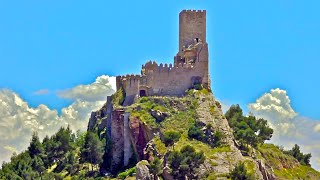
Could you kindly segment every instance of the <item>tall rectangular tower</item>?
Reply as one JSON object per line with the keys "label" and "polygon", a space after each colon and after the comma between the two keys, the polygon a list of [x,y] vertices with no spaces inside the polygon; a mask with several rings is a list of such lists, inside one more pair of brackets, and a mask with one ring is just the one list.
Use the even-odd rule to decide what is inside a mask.
{"label": "tall rectangular tower", "polygon": [[180,12],[179,17],[179,52],[181,51],[183,46],[188,44],[194,40],[194,39],[199,38],[204,42],[202,43],[206,43],[206,11],[204,10],[184,10]]}

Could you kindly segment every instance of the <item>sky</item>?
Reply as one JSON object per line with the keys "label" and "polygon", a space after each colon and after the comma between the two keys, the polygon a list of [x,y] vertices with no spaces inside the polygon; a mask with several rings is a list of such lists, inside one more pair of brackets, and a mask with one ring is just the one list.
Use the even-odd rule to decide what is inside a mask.
{"label": "sky", "polygon": [[[108,96],[114,92],[114,76],[134,73],[139,74],[142,64],[149,60],[166,63],[171,63],[178,49],[178,13],[184,9],[205,9],[207,13],[207,40],[209,48],[210,72],[213,93],[224,105],[239,104],[247,112],[251,111],[261,116],[270,118],[275,129],[288,129],[287,133],[296,132],[295,139],[288,139],[288,134],[277,135],[274,141],[291,147],[294,142],[304,143],[301,133],[319,147],[313,147],[311,143],[303,145],[303,150],[310,152],[320,148],[315,140],[320,137],[320,112],[318,108],[320,86],[319,82],[320,72],[320,20],[319,1],[270,0],[266,1],[219,1],[215,0],[201,1],[196,0],[130,1],[43,1],[25,0],[17,1],[0,1],[0,101],[4,104],[0,105],[0,127],[15,128],[25,125],[29,127],[21,134],[27,136],[33,129],[48,130],[53,118],[56,127],[67,122],[75,122],[79,118],[82,123],[75,123],[75,129],[84,126],[90,112],[100,107]],[[26,139],[22,140],[17,135],[0,141],[4,148],[1,152],[10,153],[14,150],[20,151],[24,148]],[[23,119],[7,120],[19,113],[29,117],[28,121]],[[313,165],[320,167],[320,154],[318,154],[319,159],[314,158]],[[39,112],[43,118],[39,118]]]}

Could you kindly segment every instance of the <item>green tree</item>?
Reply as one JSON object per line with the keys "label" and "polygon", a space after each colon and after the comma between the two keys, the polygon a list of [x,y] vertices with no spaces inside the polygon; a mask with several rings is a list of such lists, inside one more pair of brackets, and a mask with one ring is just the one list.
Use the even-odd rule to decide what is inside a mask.
{"label": "green tree", "polygon": [[172,170],[172,175],[177,179],[184,179],[186,175],[189,179],[197,179],[196,171],[199,166],[204,162],[205,158],[204,154],[201,150],[201,152],[196,152],[194,148],[190,145],[186,145],[179,151],[174,151],[169,154],[168,160],[170,167]]}
{"label": "green tree", "polygon": [[42,178],[42,176],[44,172],[46,169],[43,161],[42,158],[41,158],[38,156],[34,156],[32,160],[32,162],[31,167],[40,174],[41,180]]}
{"label": "green tree", "polygon": [[32,136],[32,137],[29,147],[28,146],[28,151],[31,157],[34,158],[35,156],[39,156],[43,157],[44,153],[44,149],[40,141],[37,133],[35,131]]}
{"label": "green tree", "polygon": [[[88,162],[92,164],[93,165],[97,165],[101,163],[102,163],[103,159],[102,159],[104,152],[104,145],[102,141],[101,141],[96,133],[90,131],[88,132],[87,132],[84,144],[82,148],[81,149],[80,161],[83,162]],[[92,169],[91,171],[93,171],[93,166]]]}
{"label": "green tree", "polygon": [[228,121],[231,128],[235,127],[238,123],[239,122],[242,120],[243,116],[243,112],[239,105],[238,104],[236,105],[231,105],[231,106],[227,112],[226,111],[225,116]]}
{"label": "green tree", "polygon": [[243,112],[239,105],[232,105],[225,115],[231,128],[233,129],[233,133],[236,139],[240,144],[240,149],[247,151],[249,151],[250,150],[249,145],[254,148],[256,148],[259,143],[263,144],[266,140],[270,140],[272,136],[273,132],[273,129],[269,127],[267,120],[265,120],[261,118],[257,120],[256,117],[251,115],[247,117],[243,115]]}
{"label": "green tree", "polygon": [[310,154],[303,154],[300,150],[300,148],[296,143],[292,149],[288,151],[284,151],[284,153],[292,156],[297,159],[300,163],[304,165],[309,165],[310,167],[310,158],[313,156],[309,153]]}
{"label": "green tree", "polygon": [[149,166],[150,167],[148,167],[151,174],[153,174],[155,180],[158,178],[156,177],[162,173],[162,169],[163,167],[162,163],[160,159],[156,157],[152,162],[151,161]]}
{"label": "green tree", "polygon": [[181,136],[181,134],[179,132],[175,131],[166,131],[168,132],[164,132],[163,137],[163,141],[166,147],[167,146],[173,146],[173,150],[174,148],[174,143],[178,142]]}
{"label": "green tree", "polygon": [[261,118],[259,119],[258,119],[257,123],[258,129],[258,133],[259,143],[264,143],[264,141],[269,140],[272,138],[273,133],[273,129],[269,127],[267,120]]}

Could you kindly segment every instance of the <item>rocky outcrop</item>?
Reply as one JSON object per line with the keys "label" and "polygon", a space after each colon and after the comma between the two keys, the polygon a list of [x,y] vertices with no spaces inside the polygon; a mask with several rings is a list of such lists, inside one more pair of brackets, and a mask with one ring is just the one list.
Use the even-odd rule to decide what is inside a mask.
{"label": "rocky outcrop", "polygon": [[148,142],[154,137],[153,130],[140,120],[139,118],[135,117],[130,117],[129,125],[131,133],[130,136],[134,151],[137,156],[137,159],[140,160],[145,159],[144,154],[144,150]]}
{"label": "rocky outcrop", "polygon": [[136,166],[136,179],[139,180],[151,180],[152,178],[152,177],[149,171],[148,165],[149,165],[148,161],[144,160],[143,160],[139,162],[138,162]]}
{"label": "rocky outcrop", "polygon": [[123,167],[124,151],[124,118],[123,113],[124,115],[124,110],[122,109],[117,109],[112,112],[111,132],[112,146],[111,154],[112,152],[111,166],[111,170],[112,172],[116,172]]}
{"label": "rocky outcrop", "polygon": [[270,172],[267,167],[266,167],[264,162],[261,160],[256,160],[256,162],[258,166],[258,168],[261,173],[264,180],[275,180],[275,176],[272,172],[271,174]]}
{"label": "rocky outcrop", "polygon": [[169,116],[169,114],[165,112],[162,112],[158,110],[151,110],[150,114],[155,118],[158,123],[162,122],[163,120]]}
{"label": "rocky outcrop", "polygon": [[98,111],[92,112],[88,123],[88,130],[91,131],[95,129],[96,127],[100,130],[104,129],[105,128],[107,129],[107,133],[110,138],[111,134],[111,124],[112,120],[111,119],[113,108],[112,100],[111,96],[108,96],[107,99],[106,103],[104,104],[102,108],[101,107]]}

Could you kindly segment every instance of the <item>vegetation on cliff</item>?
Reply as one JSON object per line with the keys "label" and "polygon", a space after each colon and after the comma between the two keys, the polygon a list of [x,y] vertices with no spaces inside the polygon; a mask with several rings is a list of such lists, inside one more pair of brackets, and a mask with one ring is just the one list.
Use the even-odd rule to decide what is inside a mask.
{"label": "vegetation on cliff", "polygon": [[[310,167],[311,154],[303,154],[297,144],[290,150],[285,150],[274,145],[264,143],[272,137],[273,131],[268,125],[267,121],[253,116],[245,116],[238,105],[233,105],[223,116],[220,105],[208,90],[200,88],[197,90],[189,90],[184,97],[141,97],[131,106],[125,107],[125,111],[130,113],[129,121],[137,120],[152,131],[152,135],[143,150],[144,154],[139,158],[146,159],[145,165],[140,161],[141,166],[145,168],[143,172],[149,177],[154,178],[158,177],[180,179],[187,177],[191,179],[214,179],[218,178],[245,179],[257,179],[263,177],[262,171],[274,174],[275,178],[292,179],[296,178],[305,179],[320,179],[320,173]],[[142,172],[140,167],[135,167],[135,163],[121,168],[121,172],[114,174],[107,174],[102,170],[110,165],[112,140],[108,137],[106,128],[99,128],[97,123],[92,130],[84,133],[74,133],[68,128],[61,128],[53,137],[45,137],[42,143],[35,132],[32,137],[28,149],[18,155],[13,155],[10,163],[4,163],[0,172],[0,179],[106,179],[114,177],[120,179],[130,179]],[[120,107],[123,102],[124,92],[118,91],[112,98],[115,107]],[[260,167],[265,164],[264,170]]]}

